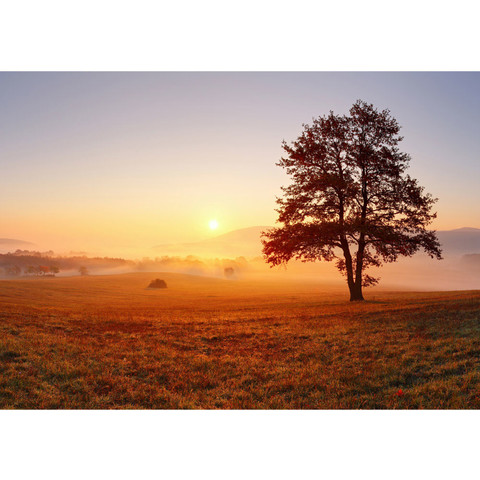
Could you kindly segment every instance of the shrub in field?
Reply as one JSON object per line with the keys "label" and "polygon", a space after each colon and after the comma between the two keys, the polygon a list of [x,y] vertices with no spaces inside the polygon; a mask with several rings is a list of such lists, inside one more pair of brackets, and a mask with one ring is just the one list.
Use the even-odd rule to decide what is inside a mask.
{"label": "shrub in field", "polygon": [[228,267],[224,268],[224,276],[228,278],[233,277],[235,273],[235,270],[231,267]]}
{"label": "shrub in field", "polygon": [[165,281],[160,279],[154,279],[156,280],[152,280],[149,285],[148,288],[167,288],[167,285]]}

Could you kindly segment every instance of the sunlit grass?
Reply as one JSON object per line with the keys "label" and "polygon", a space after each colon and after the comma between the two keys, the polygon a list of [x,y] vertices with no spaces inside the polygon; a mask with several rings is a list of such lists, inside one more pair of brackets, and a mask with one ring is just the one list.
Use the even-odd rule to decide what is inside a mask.
{"label": "sunlit grass", "polygon": [[[350,304],[344,290],[329,290],[315,284],[243,282],[170,274],[130,274],[100,277],[40,279],[25,279],[0,282],[0,408],[248,408],[286,409],[349,408],[480,408],[480,292],[404,293],[370,292],[370,302]],[[156,276],[166,280],[168,289],[152,290],[145,288]]]}

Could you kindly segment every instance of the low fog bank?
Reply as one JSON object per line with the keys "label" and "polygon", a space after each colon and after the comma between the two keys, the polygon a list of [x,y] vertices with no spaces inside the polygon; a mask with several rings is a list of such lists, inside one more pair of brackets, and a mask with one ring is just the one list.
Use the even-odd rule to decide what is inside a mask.
{"label": "low fog bank", "polygon": [[[321,284],[341,285],[345,283],[344,277],[340,275],[333,262],[308,262],[292,261],[287,266],[270,268],[261,256],[250,258],[241,257],[231,258],[206,258],[190,255],[183,257],[179,256],[145,257],[140,260],[106,257],[89,257],[85,255],[60,256],[51,251],[39,252],[24,250],[19,250],[6,254],[0,254],[0,278],[6,279],[27,276],[41,276],[108,275],[138,272],[161,272],[178,273],[230,279],[253,280],[267,280],[271,281],[287,279],[291,281],[314,282]],[[368,273],[381,278],[378,288],[385,289],[420,290],[469,290],[480,289],[480,254],[450,255],[440,261],[431,259],[424,255],[419,254],[411,258],[405,258],[377,269],[373,269]]]}
{"label": "low fog bank", "polygon": [[[210,239],[188,244],[166,244],[141,248],[112,246],[107,250],[76,251],[66,250],[61,255],[50,250],[42,252],[32,250],[33,244],[19,240],[0,239],[0,250],[10,247],[9,253],[0,253],[0,277],[39,276],[107,275],[137,272],[168,272],[230,279],[253,280],[315,282],[321,285],[345,285],[345,279],[337,270],[334,262],[308,262],[292,261],[285,267],[270,268],[261,256],[262,246],[260,239],[263,231],[268,230],[269,226],[256,226],[233,231]],[[463,228],[454,230],[437,232],[444,254],[444,260],[431,259],[423,252],[409,258],[400,258],[397,262],[367,271],[371,276],[380,277],[380,284],[373,288],[412,290],[459,290],[480,289],[480,229]],[[13,250],[13,243],[22,245]]]}
{"label": "low fog bank", "polygon": [[138,272],[166,272],[236,279],[252,271],[252,264],[243,257],[233,259],[207,258],[201,258],[190,255],[185,257],[175,256],[166,256],[151,258],[145,257],[140,260],[125,259],[118,257],[89,257],[85,255],[57,255],[52,251],[43,252],[24,250],[18,250],[0,255],[0,278],[7,279],[27,276],[38,277],[60,277],[80,275],[108,275]]}
{"label": "low fog bank", "polygon": [[375,274],[381,278],[380,286],[384,288],[418,290],[435,290],[439,291],[456,290],[480,290],[480,254],[475,262],[469,263],[467,259],[468,255],[456,256],[446,256],[442,261],[431,259],[424,255],[420,255],[410,258],[403,258],[393,264],[387,264],[376,270]]}
{"label": "low fog bank", "polygon": [[[453,230],[437,232],[443,251],[444,259],[440,261],[429,258],[423,251],[410,258],[400,258],[397,262],[375,269],[369,270],[368,274],[381,279],[378,288],[410,290],[453,290],[480,289],[480,229],[472,228],[462,228]],[[256,226],[233,231],[205,241],[188,244],[174,245],[159,245],[154,248],[156,252],[172,255],[194,254],[197,258],[202,259],[220,256],[231,258],[242,256],[244,260],[235,270],[246,279],[250,275],[260,276],[272,279],[288,278],[292,280],[340,283],[345,281],[336,268],[334,262],[306,262],[294,261],[289,263],[287,267],[276,267],[271,269],[265,263],[261,254],[262,248],[260,240],[263,231],[268,230],[269,226]],[[212,273],[211,262],[202,260],[206,265],[202,266],[204,274],[209,271],[212,275],[218,275],[217,271]]]}
{"label": "low fog bank", "polygon": [[[376,289],[395,290],[437,291],[460,290],[475,290],[480,289],[480,254],[447,256],[442,260],[431,259],[425,254],[419,254],[411,258],[400,258],[397,262],[386,264],[379,268],[368,269],[369,274],[380,279],[377,287],[367,288],[365,292]],[[270,276],[292,277],[301,281],[317,281],[321,283],[327,282],[333,284],[346,283],[345,277],[337,270],[334,262],[291,262],[285,267],[276,267],[269,269],[260,257],[251,263],[252,271],[261,272],[267,270]]]}

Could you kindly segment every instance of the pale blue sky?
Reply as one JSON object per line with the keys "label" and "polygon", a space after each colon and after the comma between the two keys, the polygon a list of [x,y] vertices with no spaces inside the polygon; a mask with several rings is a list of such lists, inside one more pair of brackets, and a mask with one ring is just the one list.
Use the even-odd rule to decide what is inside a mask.
{"label": "pale blue sky", "polygon": [[14,237],[54,246],[67,244],[74,248],[92,248],[97,245],[135,246],[168,241],[196,240],[212,235],[207,228],[208,219],[217,218],[220,225],[218,233],[253,225],[273,224],[276,217],[274,200],[286,178],[275,164],[282,153],[281,140],[293,141],[301,132],[301,125],[331,110],[344,114],[358,98],[382,108],[388,108],[403,127],[404,140],[400,148],[412,155],[411,172],[430,193],[439,198],[437,228],[446,229],[468,226],[480,227],[478,180],[480,176],[480,73],[247,73],[0,73],[0,161],[3,177],[0,199],[2,222],[0,237]]}

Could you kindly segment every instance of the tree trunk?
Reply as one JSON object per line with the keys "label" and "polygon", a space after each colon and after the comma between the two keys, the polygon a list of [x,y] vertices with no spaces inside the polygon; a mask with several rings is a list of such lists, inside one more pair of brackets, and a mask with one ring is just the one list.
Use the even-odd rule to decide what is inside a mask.
{"label": "tree trunk", "polygon": [[349,284],[350,292],[350,301],[363,301],[364,299],[362,292],[362,288],[361,281],[359,282],[355,282],[351,287]]}

